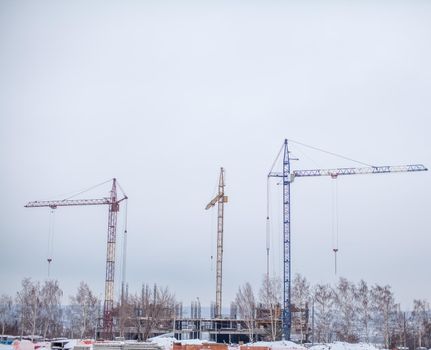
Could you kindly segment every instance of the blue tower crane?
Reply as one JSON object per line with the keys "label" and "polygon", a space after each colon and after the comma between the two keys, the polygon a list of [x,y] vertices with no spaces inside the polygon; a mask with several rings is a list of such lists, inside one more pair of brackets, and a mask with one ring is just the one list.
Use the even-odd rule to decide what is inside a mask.
{"label": "blue tower crane", "polygon": [[283,340],[290,340],[291,326],[291,255],[291,210],[290,187],[295,178],[300,177],[329,176],[336,178],[340,175],[380,174],[386,173],[428,171],[424,165],[420,164],[393,166],[371,166],[355,168],[309,169],[311,170],[290,170],[290,160],[288,143],[288,139],[285,139],[283,147],[283,163],[282,172],[274,172],[270,170],[268,177],[282,178],[283,190],[283,302],[282,325]]}

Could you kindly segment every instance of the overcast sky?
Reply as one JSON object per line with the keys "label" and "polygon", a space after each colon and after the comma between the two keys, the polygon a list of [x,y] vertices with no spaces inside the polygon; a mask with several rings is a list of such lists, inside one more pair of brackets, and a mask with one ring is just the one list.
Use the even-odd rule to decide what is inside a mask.
{"label": "overcast sky", "polygon": [[[258,290],[265,270],[266,175],[285,137],[376,165],[422,163],[431,167],[431,3],[427,1],[25,1],[4,0],[0,2],[0,159],[2,200],[0,206],[0,292],[15,295],[24,277],[46,280],[50,214],[48,209],[25,209],[23,205],[32,200],[58,199],[116,176],[129,197],[127,279],[133,293],[144,282],[168,286],[186,306],[198,297],[207,306],[215,297],[215,254],[216,210],[203,210],[214,195],[220,166],[226,167],[226,192],[223,282],[223,305],[228,307],[240,285],[248,281]],[[337,180],[339,231],[339,275],[352,280],[391,285],[401,307],[410,308],[413,298],[431,298],[430,172],[342,177]],[[55,215],[51,276],[58,279],[65,294],[64,303],[83,279],[103,298],[108,208],[104,207],[58,208]],[[330,178],[296,179],[292,187],[292,274],[301,273],[313,283],[334,283],[331,219],[335,184]],[[271,183],[271,274],[281,274],[281,187]],[[356,165],[293,144],[294,169]],[[121,240],[124,223],[124,209],[119,214],[117,259],[121,258]],[[108,184],[81,198],[108,197]]]}

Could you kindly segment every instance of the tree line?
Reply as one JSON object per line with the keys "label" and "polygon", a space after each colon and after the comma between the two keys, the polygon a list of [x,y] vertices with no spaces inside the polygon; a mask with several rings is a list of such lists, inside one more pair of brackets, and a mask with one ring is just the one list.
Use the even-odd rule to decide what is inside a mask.
{"label": "tree line", "polygon": [[[381,343],[388,349],[392,343],[412,349],[419,347],[431,347],[431,313],[429,301],[414,299],[412,310],[403,310],[396,300],[390,286],[369,285],[363,280],[355,283],[341,277],[335,285],[325,284],[311,285],[304,276],[297,274],[292,282],[291,298],[292,304],[292,329],[297,339],[319,343],[337,341]],[[57,280],[47,280],[42,283],[25,278],[14,298],[4,294],[0,296],[0,325],[2,334],[23,335],[40,335],[46,338],[62,336],[73,338],[95,338],[103,316],[102,302],[85,282],[81,282],[74,295],[69,297],[67,306],[61,304],[63,293]],[[127,329],[135,335],[137,340],[147,340],[155,329],[162,328],[171,331],[175,318],[182,318],[182,303],[178,303],[169,288],[153,285],[143,284],[140,291],[130,294],[126,291],[113,311],[116,322],[116,335],[127,336]],[[281,338],[281,326],[282,284],[279,279],[264,277],[257,293],[249,283],[239,286],[233,305],[235,312],[234,318],[238,317],[246,325],[249,339],[255,339],[259,321],[266,320],[266,340],[277,340]]]}
{"label": "tree line", "polygon": [[[325,284],[311,285],[304,276],[297,274],[292,282],[291,296],[292,310],[292,330],[298,339],[320,343],[326,343],[335,341],[379,343],[388,348],[392,345],[407,346],[411,349],[419,347],[431,347],[431,312],[428,300],[414,299],[412,310],[403,310],[396,300],[390,286],[377,284],[370,286],[363,280],[355,283],[341,277],[335,285]],[[271,326],[268,330],[267,338],[271,340],[279,339],[281,335],[281,325],[279,321],[281,315],[282,295],[281,281],[275,278],[264,277],[257,298],[249,282],[239,287],[236,297],[236,302],[240,316],[248,320],[249,335],[252,340],[256,321],[259,317],[259,310],[267,310],[266,317],[271,318]]]}
{"label": "tree line", "polygon": [[100,301],[85,282],[81,282],[77,290],[75,295],[69,297],[69,305],[65,306],[61,304],[63,293],[57,280],[47,280],[42,283],[39,281],[33,281],[29,278],[24,278],[21,284],[21,288],[16,294],[15,298],[5,294],[0,296],[0,317],[1,333],[19,336],[41,336],[45,338],[50,338],[62,336],[68,336],[72,338],[81,338],[94,337],[96,327],[100,313]]}
{"label": "tree line", "polygon": [[[61,304],[63,293],[57,280],[47,280],[42,283],[38,281],[33,281],[29,278],[24,278],[21,284],[21,288],[16,294],[15,298],[5,294],[0,296],[0,320],[1,334],[6,334],[31,337],[40,336],[47,338],[63,336],[71,338],[97,338],[97,331],[102,328],[103,310],[102,302],[85,282],[81,282],[75,295],[69,297],[67,306]],[[125,328],[133,329],[137,340],[145,340],[152,335],[152,331],[160,325],[161,320],[171,320],[174,316],[176,303],[174,295],[168,288],[155,285],[151,287],[147,284],[143,284],[140,292],[129,295],[125,294],[114,308],[113,313],[116,327],[116,335],[125,336],[124,332]]]}

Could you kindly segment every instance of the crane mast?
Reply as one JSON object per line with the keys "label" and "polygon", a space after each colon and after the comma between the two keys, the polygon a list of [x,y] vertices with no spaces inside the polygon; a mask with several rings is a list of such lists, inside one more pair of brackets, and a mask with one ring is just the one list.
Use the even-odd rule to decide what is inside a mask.
{"label": "crane mast", "polygon": [[222,272],[223,250],[223,238],[224,216],[224,203],[227,203],[228,197],[224,195],[224,189],[225,185],[224,178],[224,169],[225,168],[221,167],[220,172],[218,188],[218,194],[208,204],[205,209],[207,210],[214,206],[217,202],[218,211],[217,228],[217,249],[216,272],[216,293],[215,314],[215,318],[220,318],[222,315]]}
{"label": "crane mast", "polygon": [[107,248],[106,259],[105,297],[104,306],[103,324],[104,332],[111,340],[113,332],[113,318],[114,290],[115,259],[116,247],[116,238],[117,214],[119,210],[119,204],[117,200],[116,183],[116,179],[113,179],[110,200],[108,219]]}
{"label": "crane mast", "polygon": [[395,166],[376,166],[353,168],[312,169],[308,170],[290,170],[290,161],[288,140],[286,138],[284,141],[283,163],[282,172],[273,172],[271,168],[267,178],[275,177],[282,178],[283,192],[283,302],[282,325],[283,339],[290,340],[291,326],[291,229],[291,209],[290,186],[296,177],[330,176],[335,179],[340,175],[380,174],[388,173],[425,171],[429,170],[422,164],[418,164]]}
{"label": "crane mast", "polygon": [[109,205],[108,222],[107,243],[106,264],[105,287],[105,296],[103,314],[103,337],[106,339],[113,339],[113,316],[114,294],[115,257],[116,249],[116,239],[117,217],[121,201],[129,199],[123,192],[123,197],[118,200],[117,191],[117,182],[115,178],[112,181],[112,186],[109,198],[93,199],[56,200],[48,201],[33,201],[25,205],[26,208],[47,207],[54,209],[61,206],[75,206],[98,205]]}

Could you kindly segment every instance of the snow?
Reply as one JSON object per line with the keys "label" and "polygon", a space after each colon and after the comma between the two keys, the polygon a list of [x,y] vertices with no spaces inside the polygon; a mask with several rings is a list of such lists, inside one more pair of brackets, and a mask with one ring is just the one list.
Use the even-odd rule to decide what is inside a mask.
{"label": "snow", "polygon": [[[290,341],[279,341],[269,342],[259,341],[261,342],[249,343],[245,345],[251,347],[255,346],[264,347],[268,347],[271,349],[283,350],[286,349],[294,349],[303,350],[307,349],[303,346]],[[326,349],[314,349],[317,350],[328,350]]]}
{"label": "snow", "polygon": [[[309,348],[309,350],[378,350],[376,347],[370,344],[362,343],[355,343],[337,342],[332,343],[322,344],[315,345]],[[302,350],[306,350],[305,346],[289,341],[284,341],[266,342],[260,341],[262,342],[249,343],[245,346],[252,347],[267,347],[273,350],[284,350],[293,349]]]}
{"label": "snow", "polygon": [[182,344],[183,345],[201,345],[210,343],[214,343],[214,342],[198,339],[191,339],[187,340],[183,340],[175,341]]}
{"label": "snow", "polygon": [[28,340],[19,340],[21,341],[15,340],[12,344],[13,349],[16,350],[34,350],[34,344],[32,341]]}
{"label": "snow", "polygon": [[310,350],[378,350],[376,347],[370,344],[362,343],[357,343],[351,344],[353,343],[339,342],[333,342],[335,343],[321,344],[310,347]]}
{"label": "snow", "polygon": [[156,344],[165,350],[169,350],[172,349],[172,346],[174,342],[177,342],[177,339],[173,337],[170,337],[161,336],[157,337],[154,337],[147,340],[149,341]]}
{"label": "snow", "polygon": [[13,350],[13,349],[12,345],[0,344],[0,350]]}
{"label": "snow", "polygon": [[[342,342],[333,342],[335,343],[320,344],[312,346],[307,350],[380,350],[371,344],[361,343],[354,344]],[[198,345],[214,343],[199,339],[181,340],[171,337],[161,336],[148,339],[149,341],[158,345],[164,350],[171,350],[174,342],[180,343],[183,345]],[[273,350],[306,350],[305,346],[288,341],[284,341],[266,342],[263,341],[259,342],[244,344],[249,347],[267,347]],[[16,349],[11,345],[0,344],[0,350],[26,350],[31,346],[32,350],[34,344],[29,341],[24,340],[20,342],[19,349]],[[68,343],[68,348],[73,345],[78,345],[78,340],[73,340]],[[48,348],[42,347],[37,350],[49,350]],[[86,344],[90,350],[92,348],[91,344]],[[239,349],[239,347],[229,347],[229,349]]]}

